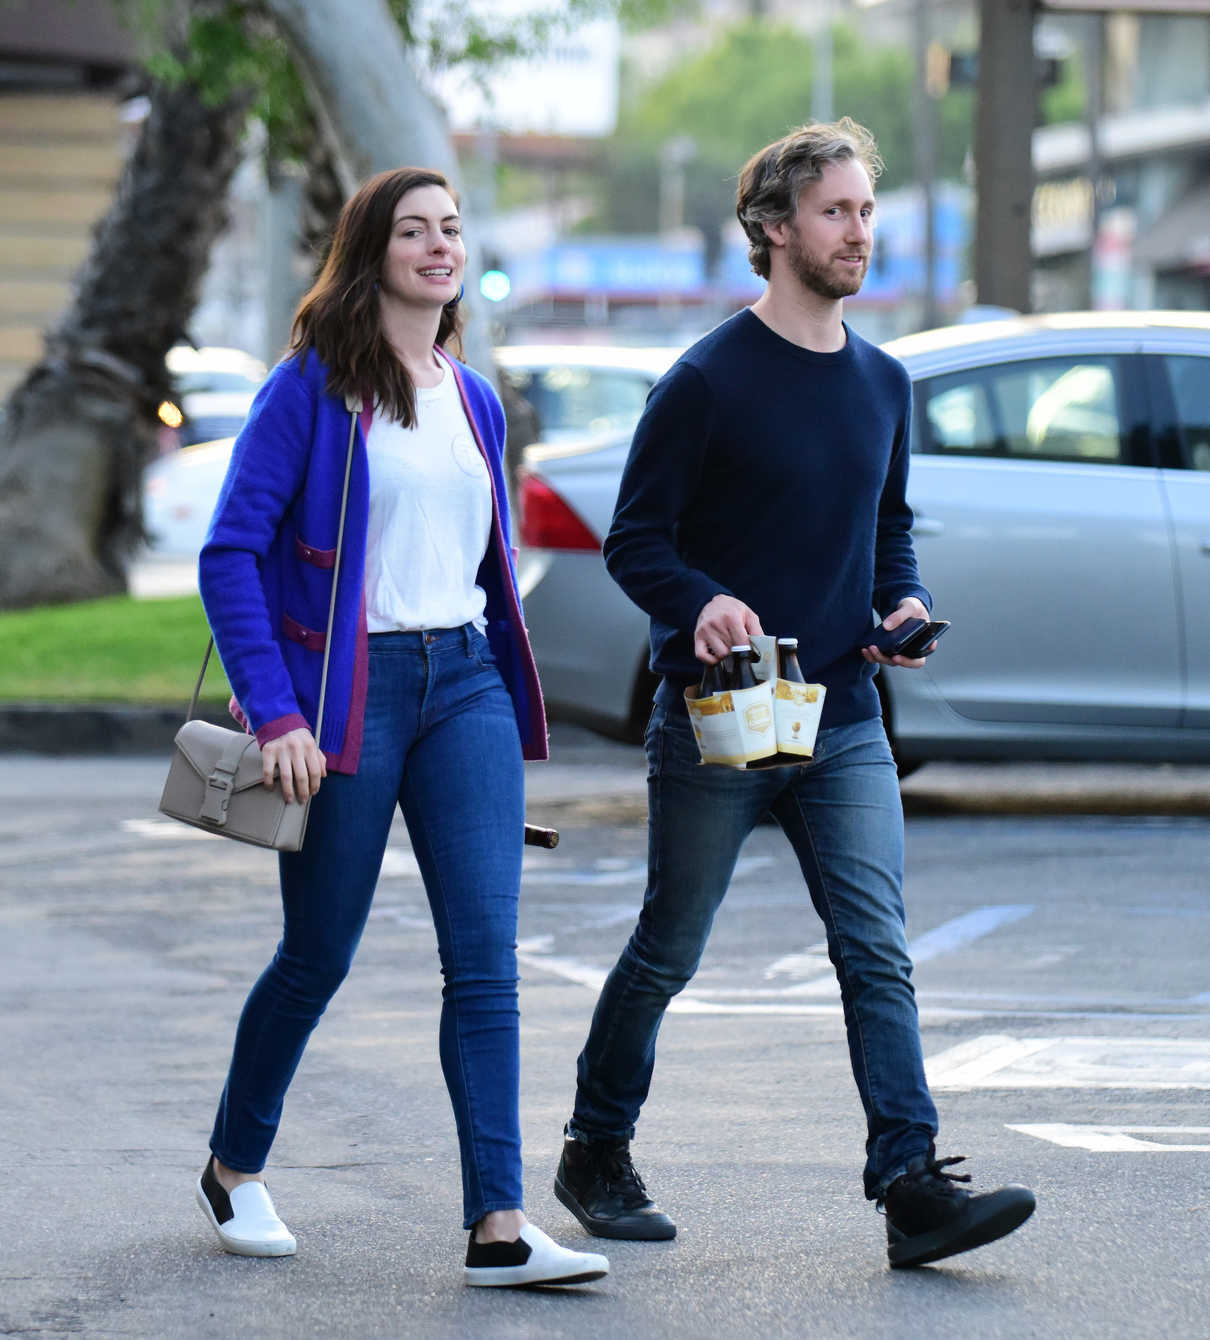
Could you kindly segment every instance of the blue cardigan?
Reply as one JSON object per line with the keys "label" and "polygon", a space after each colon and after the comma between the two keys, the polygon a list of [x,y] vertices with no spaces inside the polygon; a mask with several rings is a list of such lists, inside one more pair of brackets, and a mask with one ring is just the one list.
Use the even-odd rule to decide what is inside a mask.
{"label": "blue cardigan", "polygon": [[[262,745],[294,729],[315,727],[350,422],[342,400],[326,392],[327,368],[314,353],[291,356],[274,368],[258,394],[235,446],[199,562],[199,588],[217,648],[232,687],[238,712]],[[472,432],[489,468],[493,497],[492,534],[476,580],[486,593],[487,635],[515,709],[525,758],[547,758],[546,724],[538,677],[523,620],[512,551],[503,463],[505,416],[487,379],[437,349],[452,370]],[[364,585],[369,486],[366,439],[371,417],[366,410],[356,433],[320,747],[332,771],[355,773],[360,753],[369,660]]]}

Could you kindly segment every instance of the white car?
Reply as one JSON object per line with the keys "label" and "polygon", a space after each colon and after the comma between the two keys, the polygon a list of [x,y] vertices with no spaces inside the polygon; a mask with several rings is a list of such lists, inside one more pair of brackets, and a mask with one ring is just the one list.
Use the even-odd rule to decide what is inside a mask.
{"label": "white car", "polygon": [[541,444],[577,443],[592,438],[631,433],[643,409],[651,386],[679,355],[683,347],[662,347],[529,345],[500,347],[494,351],[500,377],[529,402],[536,415]]}
{"label": "white car", "polygon": [[149,553],[158,558],[195,559],[200,552],[229,462],[235,438],[228,438],[185,447],[157,458],[145,468],[143,479],[143,513]]}
{"label": "white car", "polygon": [[[894,669],[876,676],[888,726],[902,769],[936,758],[1021,758],[1210,760],[1210,317],[1200,313],[1057,314],[951,327],[890,341],[885,347],[905,364],[913,380],[915,406],[909,495],[920,574],[952,628],[922,671]],[[653,681],[648,668],[648,620],[609,579],[600,553],[630,442],[621,431],[606,441],[538,445],[525,452],[519,490],[528,622],[551,714],[580,719],[614,734],[635,737],[646,721]]]}
{"label": "white car", "polygon": [[257,390],[267,375],[267,368],[263,361],[239,349],[216,346],[195,347],[183,344],[171,347],[165,361],[176,391],[176,399],[163,402],[159,407],[161,453],[202,442],[208,442],[237,433],[246,417]]}
{"label": "white car", "polygon": [[[499,375],[528,400],[536,415],[540,444],[597,444],[621,435],[627,442],[653,383],[678,356],[680,348],[628,348],[530,345],[498,348],[495,353]],[[196,421],[202,422],[211,407],[236,417],[224,425],[210,421],[219,440],[182,448],[165,455],[148,466],[144,476],[144,514],[153,555],[192,557],[200,550],[228,463],[234,439],[265,371],[258,362],[232,350],[191,350],[179,345],[169,356],[169,365],[194,400]],[[247,378],[238,385],[198,381],[207,367],[220,377]]]}

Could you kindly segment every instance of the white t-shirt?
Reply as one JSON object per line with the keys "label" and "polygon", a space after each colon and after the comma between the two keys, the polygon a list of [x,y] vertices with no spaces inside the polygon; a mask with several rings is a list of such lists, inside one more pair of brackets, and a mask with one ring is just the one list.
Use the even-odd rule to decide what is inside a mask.
{"label": "white t-shirt", "polygon": [[487,467],[467,420],[452,372],[447,367],[438,386],[416,389],[417,424],[405,429],[397,421],[374,415],[367,441],[370,489],[365,586],[368,632],[456,627],[473,620],[482,625],[486,596],[475,580],[489,540],[492,515],[491,486]]}

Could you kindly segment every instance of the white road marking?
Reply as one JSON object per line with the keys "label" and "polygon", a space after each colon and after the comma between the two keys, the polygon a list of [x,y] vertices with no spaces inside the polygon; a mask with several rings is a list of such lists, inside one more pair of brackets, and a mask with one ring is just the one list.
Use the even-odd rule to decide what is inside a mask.
{"label": "white road marking", "polygon": [[[636,889],[635,902],[627,915],[637,918],[641,893],[646,880],[647,868],[645,862],[622,862],[615,859],[603,859],[589,869],[561,866],[548,855],[526,852],[523,858],[523,887],[559,885],[574,887],[605,887],[630,886]],[[420,881],[423,876],[411,848],[390,846],[385,853],[380,877]],[[740,879],[774,862],[770,857],[742,858],[737,864],[735,875]],[[157,821],[125,821],[129,824],[143,822],[154,826]],[[185,825],[171,824],[172,829],[184,829]],[[165,836],[157,831],[149,836]]]}
{"label": "white road marking", "polygon": [[786,975],[797,978],[817,975],[821,969],[830,969],[830,962],[828,958],[826,942],[819,942],[808,947],[800,952],[786,955],[774,961],[764,972],[765,979],[769,980],[779,975]]}
{"label": "white road marking", "polygon": [[929,1086],[935,1089],[1112,1088],[1135,1089],[1210,1089],[1210,1040],[1142,1037],[1090,1037],[1016,1038],[1005,1035],[982,1035],[925,1060]]}
{"label": "white road marking", "polygon": [[542,970],[588,988],[598,993],[603,985],[608,974],[608,970],[572,959],[540,953],[526,952],[518,946],[517,958],[519,963]]}
{"label": "white road marking", "polygon": [[158,840],[208,840],[213,834],[169,818],[164,817],[156,819],[124,819],[120,824],[122,831],[143,837]]}
{"label": "white road marking", "polygon": [[1177,1135],[1210,1137],[1210,1127],[1200,1126],[1157,1127],[1153,1126],[1096,1126],[1061,1123],[1009,1124],[1006,1128],[1069,1148],[1078,1148],[1093,1152],[1136,1152],[1159,1153],[1186,1152],[1210,1153],[1210,1143],[1177,1143],[1166,1140],[1149,1140],[1141,1137],[1149,1135],[1172,1136]]}
{"label": "white road marking", "polygon": [[1034,910],[1033,905],[992,905],[982,907],[946,922],[910,942],[910,952],[914,963],[918,964],[956,950],[1005,926],[1031,915]]}
{"label": "white road marking", "polygon": [[[957,950],[1005,926],[1029,916],[1034,910],[1033,905],[988,905],[954,918],[910,941],[909,952],[915,965]],[[764,973],[766,980],[778,973],[800,975],[806,971],[819,972],[818,976],[783,987],[742,989],[733,991],[713,989],[696,991],[699,996],[724,996],[747,999],[776,997],[782,999],[825,997],[839,997],[839,987],[827,956],[826,944],[811,946],[801,954],[789,955],[775,961]]]}
{"label": "white road marking", "polygon": [[[528,860],[524,868],[523,881],[524,886],[556,885],[602,887],[633,886],[639,896],[646,884],[647,866],[646,861],[623,864],[615,860],[600,860],[591,869],[557,868],[539,856],[532,866]],[[741,879],[774,863],[773,857],[742,857],[736,864],[733,879]],[[632,913],[637,917],[638,897]]]}

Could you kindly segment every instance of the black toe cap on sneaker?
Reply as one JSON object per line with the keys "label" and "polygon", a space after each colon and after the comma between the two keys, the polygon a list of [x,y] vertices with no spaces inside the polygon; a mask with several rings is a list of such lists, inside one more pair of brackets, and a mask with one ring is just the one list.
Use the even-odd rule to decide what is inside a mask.
{"label": "black toe cap on sneaker", "polygon": [[669,1216],[652,1203],[636,1208],[624,1208],[616,1204],[586,1207],[560,1179],[556,1178],[553,1191],[561,1203],[572,1212],[589,1234],[599,1237],[620,1240],[643,1241],[657,1241],[670,1240],[676,1236],[676,1226]]}
{"label": "black toe cap on sneaker", "polygon": [[898,1230],[887,1216],[888,1258],[892,1268],[921,1266],[990,1243],[1012,1232],[1029,1218],[1036,1206],[1035,1193],[1023,1186],[1010,1185],[993,1192],[971,1197],[961,1212],[949,1222],[931,1231],[908,1236]]}

